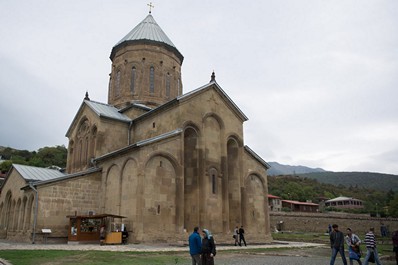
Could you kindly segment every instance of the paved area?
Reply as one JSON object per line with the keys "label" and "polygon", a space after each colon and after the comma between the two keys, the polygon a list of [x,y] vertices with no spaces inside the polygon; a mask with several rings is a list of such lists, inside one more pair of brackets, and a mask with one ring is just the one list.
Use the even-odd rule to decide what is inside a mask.
{"label": "paved area", "polygon": [[[102,246],[94,244],[41,244],[19,243],[15,243],[4,241],[0,241],[0,249],[4,249],[31,250],[45,249],[46,250],[92,250],[115,251],[123,252],[124,251],[156,252],[166,252],[171,251],[180,252],[188,252],[188,246],[171,246],[167,244],[154,244],[150,245],[146,244],[138,244],[116,245],[104,245]],[[217,250],[225,250],[241,248],[251,249],[262,248],[266,249],[269,248],[296,248],[311,247],[324,246],[323,244],[292,242],[276,241],[269,244],[262,244],[250,245],[246,247],[230,246],[217,246]]]}

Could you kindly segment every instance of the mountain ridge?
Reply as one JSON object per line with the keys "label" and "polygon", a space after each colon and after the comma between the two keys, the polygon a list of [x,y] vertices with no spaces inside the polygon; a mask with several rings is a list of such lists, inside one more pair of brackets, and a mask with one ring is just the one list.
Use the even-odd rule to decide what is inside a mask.
{"label": "mountain ridge", "polygon": [[351,172],[341,172],[327,171],[321,168],[312,168],[304,166],[293,166],[280,164],[276,162],[267,162],[272,166],[268,171],[268,176],[291,175],[314,179],[321,183],[331,184],[337,186],[342,185],[346,187],[359,187],[384,191],[398,191],[398,175],[373,172],[361,172],[357,171]]}

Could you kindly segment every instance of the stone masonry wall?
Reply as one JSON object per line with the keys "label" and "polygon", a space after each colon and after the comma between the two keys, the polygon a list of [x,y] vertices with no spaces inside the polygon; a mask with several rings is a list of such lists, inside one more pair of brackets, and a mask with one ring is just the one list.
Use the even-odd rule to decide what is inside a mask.
{"label": "stone masonry wall", "polygon": [[370,227],[375,227],[375,235],[380,235],[380,226],[382,223],[387,227],[390,232],[398,230],[398,218],[377,218],[363,215],[340,213],[332,213],[328,214],[316,213],[296,213],[274,212],[270,212],[270,225],[273,232],[281,221],[283,222],[282,229],[284,231],[307,232],[320,232],[318,233],[326,232],[329,224],[338,224],[341,231],[345,232],[346,228],[350,227],[357,234],[362,238]]}

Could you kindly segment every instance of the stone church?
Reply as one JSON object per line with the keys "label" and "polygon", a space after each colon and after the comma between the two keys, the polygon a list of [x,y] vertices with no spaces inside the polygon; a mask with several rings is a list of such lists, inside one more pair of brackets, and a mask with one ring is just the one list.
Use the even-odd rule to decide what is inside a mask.
{"label": "stone church", "polygon": [[248,119],[216,81],[213,72],[209,83],[184,94],[181,73],[183,56],[150,14],[113,47],[110,56],[112,64],[109,83],[108,104],[90,100],[88,92],[65,135],[69,138],[67,169],[63,172],[55,169],[39,168],[14,164],[9,173],[0,193],[0,238],[21,241],[40,241],[42,229],[51,229],[50,238],[65,240],[70,236],[70,216],[86,216],[109,215],[123,218],[121,222],[129,233],[128,243],[151,242],[184,242],[195,226],[210,229],[218,242],[231,242],[233,230],[236,226],[244,225],[248,242],[266,242],[271,240],[267,196],[267,170],[270,166],[244,143],[243,124]]}

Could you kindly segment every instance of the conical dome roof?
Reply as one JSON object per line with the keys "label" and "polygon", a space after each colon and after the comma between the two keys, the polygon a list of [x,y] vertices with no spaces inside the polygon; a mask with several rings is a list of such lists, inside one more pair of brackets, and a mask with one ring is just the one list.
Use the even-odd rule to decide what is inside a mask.
{"label": "conical dome roof", "polygon": [[182,53],[180,53],[172,42],[156,22],[150,13],[146,18],[135,27],[124,37],[113,47],[111,55],[111,59],[112,59],[117,49],[122,46],[126,45],[133,42],[154,42],[165,45],[167,47],[176,52],[177,56],[183,59]]}

